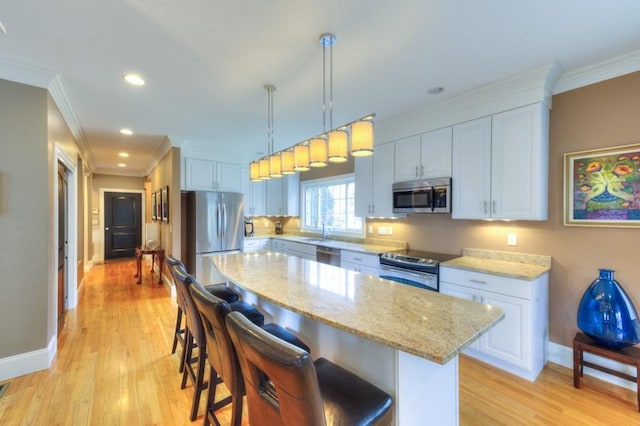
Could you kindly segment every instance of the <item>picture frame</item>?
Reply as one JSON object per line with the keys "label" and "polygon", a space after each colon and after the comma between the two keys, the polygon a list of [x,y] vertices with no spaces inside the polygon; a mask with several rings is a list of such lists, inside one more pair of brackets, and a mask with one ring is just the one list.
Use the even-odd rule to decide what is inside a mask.
{"label": "picture frame", "polygon": [[169,222],[169,186],[167,186],[161,190],[162,217],[162,221],[165,222]]}
{"label": "picture frame", "polygon": [[629,227],[640,227],[640,144],[627,145],[567,153],[564,154],[564,226]]}
{"label": "picture frame", "polygon": [[156,198],[155,206],[156,214],[156,220],[160,222],[162,215],[161,209],[162,205],[161,193],[162,192],[159,191],[155,192]]}
{"label": "picture frame", "polygon": [[151,218],[153,221],[157,220],[158,215],[157,214],[157,195],[155,192],[151,194]]}

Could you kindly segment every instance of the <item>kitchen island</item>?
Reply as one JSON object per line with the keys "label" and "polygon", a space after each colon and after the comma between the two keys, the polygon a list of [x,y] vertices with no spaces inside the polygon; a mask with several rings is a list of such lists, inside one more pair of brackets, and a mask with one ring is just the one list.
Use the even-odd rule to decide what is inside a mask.
{"label": "kitchen island", "polygon": [[242,295],[246,301],[255,305],[278,323],[296,333],[310,346],[312,357],[325,357],[354,372],[392,395],[395,406],[395,424],[403,425],[458,424],[458,353],[503,318],[504,312],[497,308],[424,290],[317,262],[272,252],[218,255],[212,257],[215,266]]}

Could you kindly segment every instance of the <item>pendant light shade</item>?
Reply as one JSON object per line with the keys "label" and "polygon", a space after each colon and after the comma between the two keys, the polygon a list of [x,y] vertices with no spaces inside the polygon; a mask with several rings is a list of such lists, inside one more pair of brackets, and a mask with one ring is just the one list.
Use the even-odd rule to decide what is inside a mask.
{"label": "pendant light shade", "polygon": [[275,178],[279,178],[283,176],[282,174],[281,165],[281,158],[280,153],[276,153],[269,157],[270,171],[270,177]]}
{"label": "pendant light shade", "polygon": [[357,157],[361,157],[373,155],[374,150],[373,131],[373,122],[367,120],[355,121],[351,126],[351,155]]}
{"label": "pendant light shade", "polygon": [[294,155],[293,150],[288,149],[281,152],[281,161],[282,175],[291,175],[295,174],[294,167]]}
{"label": "pendant light shade", "polygon": [[310,163],[309,163],[311,167],[323,167],[327,166],[327,141],[323,138],[314,138],[310,140]]}
{"label": "pendant light shade", "polygon": [[261,181],[260,174],[260,172],[259,161],[254,161],[250,163],[250,181],[253,182],[257,182]]}
{"label": "pendant light shade", "polygon": [[348,136],[346,131],[342,130],[336,130],[329,132],[327,146],[328,144],[328,161],[330,162],[337,163],[346,162],[348,155]]}
{"label": "pendant light shade", "polygon": [[309,145],[305,143],[294,146],[294,171],[301,172],[310,170],[309,162],[310,158]]}
{"label": "pendant light shade", "polygon": [[267,158],[261,158],[259,162],[259,169],[260,179],[263,180],[267,180],[271,179],[270,174],[270,168],[269,159]]}

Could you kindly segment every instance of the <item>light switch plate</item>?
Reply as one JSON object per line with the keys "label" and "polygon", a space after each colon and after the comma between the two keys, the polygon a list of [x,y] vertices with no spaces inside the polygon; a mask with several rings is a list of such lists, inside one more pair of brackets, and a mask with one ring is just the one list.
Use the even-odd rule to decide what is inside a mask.
{"label": "light switch plate", "polygon": [[507,245],[512,246],[517,246],[517,234],[515,233],[508,233],[507,236]]}
{"label": "light switch plate", "polygon": [[373,233],[374,232],[374,228],[373,225],[369,225],[368,227],[368,231],[369,233]]}

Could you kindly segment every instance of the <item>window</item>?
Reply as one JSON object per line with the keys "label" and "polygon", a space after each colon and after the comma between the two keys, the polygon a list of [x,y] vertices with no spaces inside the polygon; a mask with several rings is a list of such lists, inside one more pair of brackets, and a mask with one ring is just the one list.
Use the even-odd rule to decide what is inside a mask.
{"label": "window", "polygon": [[327,232],[363,236],[363,222],[361,218],[355,216],[355,205],[354,201],[355,183],[353,174],[349,174],[301,182],[302,203],[301,208],[301,227],[303,231],[316,232],[322,232],[324,226]]}

